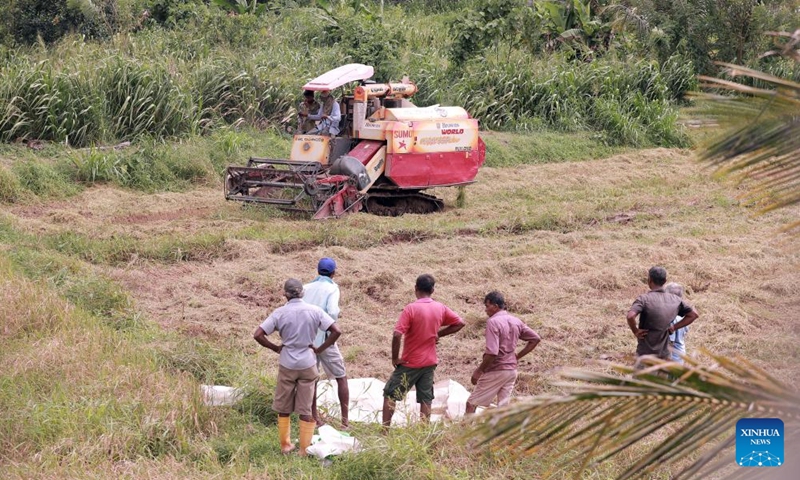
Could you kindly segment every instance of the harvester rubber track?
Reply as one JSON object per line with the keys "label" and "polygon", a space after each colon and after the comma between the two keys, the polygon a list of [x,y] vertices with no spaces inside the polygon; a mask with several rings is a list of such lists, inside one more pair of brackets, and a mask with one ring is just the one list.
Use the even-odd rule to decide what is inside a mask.
{"label": "harvester rubber track", "polygon": [[418,191],[412,192],[394,189],[381,188],[368,191],[365,201],[365,205],[366,211],[372,214],[383,216],[400,216],[404,214],[424,214],[437,212],[444,209],[444,201],[431,195],[424,194]]}

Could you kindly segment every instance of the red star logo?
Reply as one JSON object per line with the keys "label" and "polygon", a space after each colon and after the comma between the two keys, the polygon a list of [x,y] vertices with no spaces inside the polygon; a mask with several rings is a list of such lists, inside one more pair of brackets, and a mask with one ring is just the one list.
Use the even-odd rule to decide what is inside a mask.
{"label": "red star logo", "polygon": [[406,149],[406,142],[404,141],[400,141],[398,147],[398,149]]}

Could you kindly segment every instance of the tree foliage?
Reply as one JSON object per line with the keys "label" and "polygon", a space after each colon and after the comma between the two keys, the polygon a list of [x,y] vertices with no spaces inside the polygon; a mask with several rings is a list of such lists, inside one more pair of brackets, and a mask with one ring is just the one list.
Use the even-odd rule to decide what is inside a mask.
{"label": "tree foliage", "polygon": [[247,14],[262,15],[273,9],[278,8],[280,2],[267,0],[212,0],[212,4],[236,14]]}
{"label": "tree foliage", "polygon": [[329,45],[342,45],[350,61],[372,65],[375,69],[375,77],[387,80],[398,80],[403,73],[398,68],[396,58],[405,38],[399,30],[383,24],[380,14],[367,3],[361,0],[350,0],[337,5],[327,0],[316,0],[317,13],[322,21],[320,36],[323,42]]}
{"label": "tree foliage", "polygon": [[784,7],[791,2],[752,0],[622,0],[624,4],[634,9],[639,16],[647,21],[650,29],[649,39],[643,43],[642,47],[652,49],[662,60],[678,52],[694,63],[698,72],[704,74],[717,74],[716,61],[743,64],[757,57],[763,50],[763,32],[770,28],[780,29],[786,22],[799,21],[798,12]]}
{"label": "tree foliage", "polygon": [[487,48],[500,42],[517,43],[524,46],[533,54],[566,48],[577,58],[583,60],[594,58],[596,53],[608,49],[613,37],[614,24],[601,15],[606,1],[590,0],[545,0],[523,4],[514,0],[482,0],[473,9],[465,9],[462,16],[450,22],[454,38],[449,58],[458,66]]}
{"label": "tree foliage", "polygon": [[[750,86],[724,79],[704,76],[700,78],[706,87],[733,91],[756,100],[738,98],[725,100],[730,106],[731,120],[738,125],[731,133],[712,145],[703,153],[702,158],[717,168],[717,174],[723,176],[732,175],[752,186],[744,196],[745,200],[759,204],[761,213],[800,203],[800,98],[800,83],[795,82],[746,67],[724,63],[720,65],[730,77],[744,76],[759,81],[762,86]],[[781,55],[791,59],[800,66],[800,28],[792,33],[785,32],[772,34],[776,39],[776,49],[768,52],[767,56]],[[790,229],[800,228],[800,219],[786,227]]]}
{"label": "tree foliage", "polygon": [[4,8],[3,14],[5,34],[18,44],[34,44],[40,39],[47,44],[53,43],[69,33],[76,32],[91,38],[107,38],[116,31],[118,24],[117,0],[11,0]]}
{"label": "tree foliage", "polygon": [[449,56],[456,66],[462,65],[465,61],[480,53],[488,47],[502,40],[508,40],[512,37],[516,36],[517,28],[523,12],[518,1],[514,0],[482,0],[475,8],[463,11],[463,15],[451,20],[450,27],[454,37]]}
{"label": "tree foliage", "polygon": [[552,50],[564,45],[572,48],[579,59],[592,58],[593,52],[607,50],[612,38],[613,24],[605,21],[601,16],[602,8],[602,3],[595,0],[549,0],[533,3],[535,14],[540,23],[541,35],[544,39],[546,48]]}
{"label": "tree foliage", "polygon": [[[618,479],[645,477],[661,465],[688,463],[675,478],[706,478],[708,474],[731,463],[728,458],[716,459],[719,453],[730,449],[735,443],[735,422],[741,417],[781,417],[788,425],[786,443],[800,440],[800,396],[761,369],[744,359],[710,355],[715,365],[705,368],[689,358],[685,365],[656,359],[651,360],[648,368],[640,370],[620,365],[612,365],[612,374],[573,369],[565,370],[560,376],[565,380],[555,384],[568,390],[565,394],[537,397],[500,409],[480,418],[468,435],[494,447],[509,447],[517,454],[568,454],[580,467],[576,477],[588,466],[603,462],[618,455],[634,455],[629,467],[618,475]],[[664,438],[643,454],[632,453],[632,446],[656,433]],[[732,478],[752,478],[760,472],[738,470]],[[549,471],[544,476],[558,476],[561,472]]]}

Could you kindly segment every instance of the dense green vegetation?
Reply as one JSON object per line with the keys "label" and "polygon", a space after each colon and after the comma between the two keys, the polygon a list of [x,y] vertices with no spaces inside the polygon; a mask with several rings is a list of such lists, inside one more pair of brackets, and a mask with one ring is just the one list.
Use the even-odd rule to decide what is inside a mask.
{"label": "dense green vegetation", "polygon": [[[758,27],[778,26],[783,7],[740,0],[728,2],[747,11],[749,37],[733,50],[721,50],[684,34],[714,24],[723,11],[695,18],[656,2],[627,2],[631,5],[599,1],[535,2],[533,6],[513,0],[486,0],[462,2],[387,2],[382,16],[377,2],[280,1],[224,2],[149,0],[62,1],[16,0],[0,9],[0,17],[8,20],[1,34],[5,45],[0,49],[0,140],[45,140],[80,147],[151,137],[158,139],[194,136],[226,126],[279,126],[290,118],[300,83],[324,70],[349,61],[374,64],[377,79],[398,79],[405,73],[420,85],[418,104],[462,104],[488,128],[498,130],[594,131],[605,143],[635,146],[686,146],[688,139],[676,123],[676,105],[695,84],[695,71],[708,71],[711,60],[750,60],[761,45]],[[629,16],[639,11],[639,31],[631,31]]]}

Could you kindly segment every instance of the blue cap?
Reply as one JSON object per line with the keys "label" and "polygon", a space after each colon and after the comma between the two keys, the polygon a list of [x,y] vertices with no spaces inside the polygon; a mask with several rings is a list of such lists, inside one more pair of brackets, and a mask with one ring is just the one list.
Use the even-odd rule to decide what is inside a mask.
{"label": "blue cap", "polygon": [[329,275],[335,272],[336,268],[336,262],[332,258],[326,257],[320,260],[318,264],[318,273],[322,275]]}

